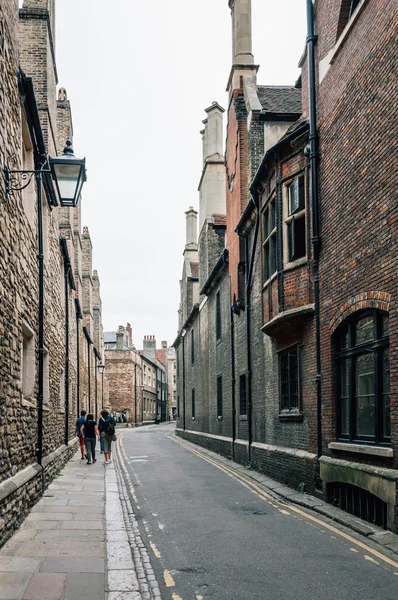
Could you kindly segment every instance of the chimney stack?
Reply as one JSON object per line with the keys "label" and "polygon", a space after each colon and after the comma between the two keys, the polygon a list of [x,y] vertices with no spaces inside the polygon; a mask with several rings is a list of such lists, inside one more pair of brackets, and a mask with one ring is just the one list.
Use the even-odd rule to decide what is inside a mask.
{"label": "chimney stack", "polygon": [[124,331],[122,327],[119,327],[119,329],[117,333],[116,334],[116,350],[123,350],[124,346]]}
{"label": "chimney stack", "polygon": [[191,205],[188,211],[186,211],[186,243],[185,250],[197,250],[197,213]]}
{"label": "chimney stack", "polygon": [[163,341],[162,340],[161,345],[163,349],[167,349],[168,345],[167,346],[167,341]]}
{"label": "chimney stack", "polygon": [[147,358],[152,361],[156,359],[156,341],[155,336],[151,335],[149,336],[145,336],[143,342],[143,355]]}
{"label": "chimney stack", "polygon": [[206,154],[205,159],[218,154],[221,156],[223,155],[223,114],[225,111],[215,100],[210,107],[204,110],[208,116],[205,121]]}
{"label": "chimney stack", "polygon": [[126,344],[130,347],[133,347],[132,330],[131,324],[127,322],[126,329],[128,340],[128,344]]}
{"label": "chimney stack", "polygon": [[251,0],[229,0],[228,5],[231,10],[232,24],[232,68],[227,86],[227,90],[231,95],[233,90],[241,88],[241,76],[256,76],[258,68],[254,63],[254,57],[252,53],[252,17]]}

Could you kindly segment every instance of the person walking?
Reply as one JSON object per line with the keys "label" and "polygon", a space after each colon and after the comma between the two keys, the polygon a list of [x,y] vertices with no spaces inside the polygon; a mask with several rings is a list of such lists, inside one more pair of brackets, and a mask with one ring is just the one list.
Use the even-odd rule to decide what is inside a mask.
{"label": "person walking", "polygon": [[77,420],[75,425],[76,429],[76,435],[78,436],[80,445],[81,455],[81,460],[84,460],[86,457],[86,450],[84,438],[81,432],[81,429],[83,425],[86,421],[86,411],[82,410],[80,414],[81,416]]}
{"label": "person walking", "polygon": [[100,438],[97,424],[94,419],[94,415],[90,413],[87,416],[87,420],[82,426],[81,431],[84,438],[86,447],[87,455],[87,464],[91,464],[96,462],[95,454],[96,438]]}
{"label": "person walking", "polygon": [[112,441],[116,441],[115,429],[116,423],[114,418],[110,414],[109,409],[102,409],[98,427],[100,432],[101,440],[103,441],[105,461],[105,464],[108,464],[112,462],[111,455],[111,447]]}

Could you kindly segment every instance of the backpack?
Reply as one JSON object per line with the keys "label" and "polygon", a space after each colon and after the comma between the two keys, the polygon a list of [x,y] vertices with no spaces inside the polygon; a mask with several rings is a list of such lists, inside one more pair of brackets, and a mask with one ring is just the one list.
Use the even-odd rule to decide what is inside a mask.
{"label": "backpack", "polygon": [[115,435],[115,428],[113,424],[108,420],[103,419],[104,423],[103,428],[103,430],[107,436],[111,437]]}

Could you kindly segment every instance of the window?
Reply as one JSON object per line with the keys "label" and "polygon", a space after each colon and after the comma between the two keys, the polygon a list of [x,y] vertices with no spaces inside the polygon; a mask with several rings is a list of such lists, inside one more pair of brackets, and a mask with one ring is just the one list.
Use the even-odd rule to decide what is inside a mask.
{"label": "window", "polygon": [[191,363],[194,364],[194,331],[192,328],[191,333]]}
{"label": "window", "polygon": [[276,214],[275,195],[267,204],[263,213],[263,280],[264,282],[270,279],[277,269],[277,264],[276,241],[277,237],[276,232]]}
{"label": "window", "polygon": [[173,383],[176,384],[176,377],[174,374],[173,379]]}
{"label": "window", "polygon": [[192,408],[191,406],[192,412],[192,419],[195,419],[195,389],[192,389]]}
{"label": "window", "polygon": [[299,351],[298,346],[280,353],[280,388],[281,412],[298,412],[300,407],[299,380]]}
{"label": "window", "polygon": [[144,364],[144,368],[143,381],[145,385],[147,381],[146,367]]}
{"label": "window", "polygon": [[218,290],[216,297],[216,341],[219,342],[221,341],[221,333],[222,335],[221,328],[221,308],[220,297],[220,293]]}
{"label": "window", "polygon": [[305,203],[305,195],[304,176],[300,175],[293,180],[287,187],[287,191],[285,205],[285,226],[287,241],[285,248],[285,262],[291,262],[306,256],[306,234]]}
{"label": "window", "polygon": [[239,385],[240,397],[239,395],[240,401],[240,416],[247,415],[247,402],[246,381],[246,375],[244,374],[240,376]]}
{"label": "window", "polygon": [[242,307],[244,306],[246,293],[246,238],[239,236],[239,261],[237,269],[238,275],[238,299]]}
{"label": "window", "polygon": [[376,310],[358,312],[339,327],[334,338],[337,382],[337,435],[341,440],[377,443],[390,443],[391,436],[390,413],[390,371],[389,348],[389,322],[386,314]]}
{"label": "window", "polygon": [[362,0],[342,0],[341,5],[337,33],[337,39],[340,37],[346,26],[356,10]]}
{"label": "window", "polygon": [[35,372],[35,348],[34,333],[27,325],[23,324],[22,327],[22,341],[21,364],[21,381],[22,397],[32,402],[34,401],[33,394],[34,396]]}
{"label": "window", "polygon": [[222,418],[223,414],[222,390],[222,376],[218,376],[217,379],[217,415],[219,419]]}

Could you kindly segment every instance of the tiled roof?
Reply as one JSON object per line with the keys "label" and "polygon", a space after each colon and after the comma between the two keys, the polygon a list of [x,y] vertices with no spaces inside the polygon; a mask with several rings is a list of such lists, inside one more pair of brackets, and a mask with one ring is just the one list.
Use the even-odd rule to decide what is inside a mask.
{"label": "tiled roof", "polygon": [[157,349],[156,352],[156,359],[164,365],[166,365],[166,359],[167,349]]}
{"label": "tiled roof", "polygon": [[190,263],[191,271],[191,277],[197,279],[199,278],[199,263],[197,262],[192,262]]}
{"label": "tiled roof", "polygon": [[302,109],[301,96],[301,90],[294,87],[284,86],[257,86],[258,96],[263,109],[266,113],[279,114],[284,114],[288,113],[297,114],[301,114]]}

